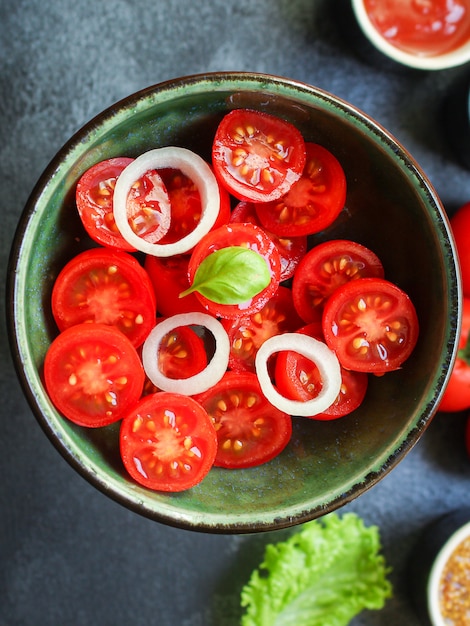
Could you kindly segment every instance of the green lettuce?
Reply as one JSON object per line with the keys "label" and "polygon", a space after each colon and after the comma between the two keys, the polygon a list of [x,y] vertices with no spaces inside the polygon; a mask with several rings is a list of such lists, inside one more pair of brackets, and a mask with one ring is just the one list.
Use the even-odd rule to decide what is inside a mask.
{"label": "green lettuce", "polygon": [[302,525],[301,530],[282,542],[267,545],[262,564],[252,574],[250,580],[242,589],[241,605],[247,609],[241,620],[241,626],[346,626],[362,609],[379,609],[383,607],[386,599],[392,596],[392,586],[387,577],[390,570],[380,552],[381,548],[379,532],[377,526],[365,527],[363,520],[353,513],[346,513],[340,518],[333,513]]}

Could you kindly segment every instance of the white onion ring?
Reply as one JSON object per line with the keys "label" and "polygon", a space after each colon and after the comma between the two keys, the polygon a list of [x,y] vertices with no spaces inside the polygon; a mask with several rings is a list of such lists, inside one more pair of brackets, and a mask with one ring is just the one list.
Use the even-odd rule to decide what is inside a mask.
{"label": "white onion ring", "polygon": [[[255,363],[256,371],[262,391],[270,403],[280,410],[294,416],[312,417],[324,411],[331,406],[336,399],[340,391],[342,379],[340,365],[335,353],[329,349],[326,344],[312,337],[298,333],[285,333],[280,335],[276,335],[266,340],[261,346],[256,354]],[[294,351],[313,361],[318,368],[322,379],[322,389],[316,397],[307,401],[298,401],[287,398],[278,392],[273,385],[268,370],[268,359],[273,354],[285,350]]]}
{"label": "white onion ring", "polygon": [[[167,318],[155,326],[148,336],[143,345],[142,358],[144,369],[148,377],[155,386],[162,390],[191,396],[205,391],[217,383],[227,370],[230,350],[230,343],[227,333],[221,323],[211,315],[197,312],[177,314]],[[215,352],[205,369],[191,377],[179,379],[172,379],[165,376],[158,367],[158,353],[162,340],[166,334],[179,327],[191,325],[202,326],[212,333],[215,341]]]}
{"label": "white onion ring", "polygon": [[[124,239],[137,250],[155,256],[166,257],[187,252],[192,249],[204,235],[208,233],[215,223],[219,213],[220,205],[220,197],[218,185],[215,176],[207,163],[198,155],[189,149],[172,146],[149,150],[142,154],[131,162],[122,172],[117,179],[113,197],[113,209],[114,217],[117,227]],[[198,189],[201,200],[201,217],[196,227],[179,241],[165,244],[151,243],[140,237],[134,232],[128,222],[127,207],[127,198],[133,184],[147,172],[156,169],[169,168],[178,169],[192,180]]]}

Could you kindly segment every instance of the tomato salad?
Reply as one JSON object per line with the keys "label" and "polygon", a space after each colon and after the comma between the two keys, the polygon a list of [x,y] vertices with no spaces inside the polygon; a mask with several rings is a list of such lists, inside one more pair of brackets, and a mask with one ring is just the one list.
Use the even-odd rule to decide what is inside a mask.
{"label": "tomato salad", "polygon": [[125,469],[138,484],[160,491],[184,491],[199,483],[213,466],[231,469],[253,467],[272,460],[290,442],[293,416],[324,420],[339,419],[359,407],[366,393],[368,376],[398,369],[410,355],[418,338],[418,318],[409,296],[385,278],[383,265],[374,252],[350,240],[332,240],[308,249],[307,238],[331,225],[345,205],[346,178],[340,162],[324,147],[306,141],[291,123],[263,112],[240,109],[226,114],[215,132],[211,164],[190,150],[173,146],[153,149],[135,158],[120,157],[102,161],[86,171],[76,185],[77,210],[94,246],[70,260],[57,276],[52,293],[52,310],[59,332],[46,354],[43,378],[52,403],[68,419],[83,427],[101,427],[120,421],[120,452]]}

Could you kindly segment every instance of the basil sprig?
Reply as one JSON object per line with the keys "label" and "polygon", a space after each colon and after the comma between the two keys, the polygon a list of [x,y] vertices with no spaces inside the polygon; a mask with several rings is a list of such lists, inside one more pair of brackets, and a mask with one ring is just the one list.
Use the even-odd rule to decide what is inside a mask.
{"label": "basil sprig", "polygon": [[201,263],[195,273],[192,285],[180,294],[180,298],[197,291],[204,296],[214,302],[227,305],[247,302],[267,287],[271,279],[270,271],[266,260],[254,250],[239,246],[222,248],[208,255]]}

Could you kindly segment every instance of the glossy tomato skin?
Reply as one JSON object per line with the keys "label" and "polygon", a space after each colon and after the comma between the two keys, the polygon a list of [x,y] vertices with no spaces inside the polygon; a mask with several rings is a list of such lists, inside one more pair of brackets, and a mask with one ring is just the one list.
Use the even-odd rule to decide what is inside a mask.
{"label": "glossy tomato skin", "polygon": [[[262,229],[253,224],[245,223],[234,223],[225,225],[209,233],[201,239],[192,252],[188,267],[188,273],[189,283],[192,284],[197,269],[201,263],[209,254],[223,248],[234,246],[246,247],[255,251],[265,259],[271,275],[271,281],[262,291],[247,302],[239,304],[222,304],[212,301],[197,292],[196,296],[207,312],[221,318],[234,318],[244,315],[249,315],[260,310],[278,289],[280,278],[281,264],[279,254],[275,244],[265,233]],[[251,277],[247,276],[248,282]]]}
{"label": "glossy tomato skin", "polygon": [[465,296],[463,300],[462,317],[462,323],[459,341],[459,349],[449,381],[439,405],[439,411],[446,412],[458,412],[470,409],[470,357],[467,346],[470,332],[470,298]]}
{"label": "glossy tomato skin", "polygon": [[292,124],[275,116],[262,112],[245,109],[236,109],[224,116],[215,133],[212,150],[212,161],[215,174],[231,194],[240,200],[259,202],[265,202],[276,199],[287,192],[302,173],[305,162],[305,142],[300,132]]}
{"label": "glossy tomato skin", "polygon": [[[317,396],[322,386],[320,373],[316,365],[306,358],[293,351],[282,351],[277,356],[274,375],[276,385],[281,394],[293,400],[300,401],[308,401]],[[368,375],[364,372],[354,372],[341,367],[342,384],[340,392],[335,402],[325,411],[309,418],[312,419],[325,421],[339,418],[349,414],[361,405],[366,393],[368,384]],[[320,322],[313,322],[300,328],[296,332],[302,333],[323,341],[322,326]]]}
{"label": "glossy tomato skin", "polygon": [[[171,208],[171,223],[168,232],[160,239],[159,243],[164,244],[178,241],[193,231],[200,219],[202,211],[200,195],[197,187],[191,179],[179,170],[167,168],[159,172],[169,196]],[[229,194],[223,186],[219,184],[220,208],[218,216],[212,230],[228,222],[231,214],[231,202]]]}
{"label": "glossy tomato skin", "polygon": [[292,283],[292,292],[295,306],[298,313],[305,323],[321,320],[324,306],[327,299],[339,286],[351,280],[366,277],[384,277],[384,269],[380,260],[374,252],[361,244],[347,240],[329,240],[315,246],[307,252],[299,264]]}
{"label": "glossy tomato skin", "polygon": [[131,254],[99,247],[81,253],[66,264],[57,277],[53,287],[51,302],[53,316],[60,331],[79,323],[89,322],[112,325],[122,331],[136,347],[140,346],[154,325],[156,316],[156,299],[152,284],[145,270]]}
{"label": "glossy tomato skin", "polygon": [[104,246],[119,250],[134,251],[133,247],[122,237],[115,223],[113,212],[113,202],[114,188],[118,177],[121,173],[134,159],[126,157],[116,157],[99,162],[87,170],[78,181],[76,191],[76,203],[79,215],[85,229],[90,237],[96,242]]}
{"label": "glossy tomato skin", "polygon": [[145,377],[143,368],[136,350],[124,334],[112,326],[85,323],[73,326],[60,333],[52,343],[46,354],[44,366],[44,380],[49,397],[56,408],[67,418],[78,425],[86,427],[100,427],[108,425],[122,418],[123,414],[138,401],[142,393]]}
{"label": "glossy tomato skin", "polygon": [[458,209],[456,213],[451,217],[450,222],[453,235],[456,246],[461,272],[463,293],[466,297],[470,297],[470,201]]}
{"label": "glossy tomato skin", "polygon": [[276,293],[269,299],[261,310],[251,315],[221,321],[229,337],[231,347],[229,361],[229,368],[233,371],[239,372],[244,371],[255,372],[255,357],[259,348],[269,337],[286,332],[293,332],[299,328],[302,323],[295,310],[290,289],[280,284]]}
{"label": "glossy tomato skin", "polygon": [[158,392],[145,397],[123,417],[120,432],[120,452],[125,467],[129,474],[137,483],[152,490],[167,492],[180,492],[191,488],[203,480],[213,465],[217,449],[217,439],[214,427],[207,413],[200,404],[188,396],[167,392]]}
{"label": "glossy tomato skin", "polygon": [[419,331],[419,324],[415,308],[408,295],[396,285],[387,280],[379,278],[361,278],[346,283],[335,290],[325,304],[322,320],[323,331],[326,343],[336,354],[341,365],[348,369],[373,373],[379,375],[399,368],[411,354],[417,342]]}
{"label": "glossy tomato skin", "polygon": [[322,146],[312,143],[306,143],[306,163],[301,177],[286,194],[273,202],[257,203],[257,213],[261,223],[267,230],[283,237],[309,235],[317,233],[325,229],[333,223],[345,205],[347,185],[345,173],[338,159],[328,150]]}
{"label": "glossy tomato skin", "polygon": [[249,372],[239,373],[227,372],[218,384],[196,397],[209,414],[215,427],[218,440],[218,450],[213,466],[234,469],[253,467],[270,461],[286,447],[292,435],[292,421],[291,417],[272,406],[263,395],[256,375]]}
{"label": "glossy tomato skin", "polygon": [[144,266],[152,283],[156,296],[158,312],[164,317],[168,317],[179,313],[198,312],[206,312],[205,308],[198,299],[194,293],[189,294],[182,299],[178,296],[189,287],[188,270],[190,255],[182,255],[167,257],[156,257],[148,254],[145,259]]}
{"label": "glossy tomato skin", "polygon": [[[273,240],[278,250],[281,262],[281,271],[280,278],[281,282],[292,278],[301,260],[307,252],[307,236],[293,237],[282,237],[265,230],[266,234]],[[230,222],[251,223],[257,226],[262,227],[262,226],[257,216],[255,204],[251,202],[241,201],[236,205],[231,214]]]}

